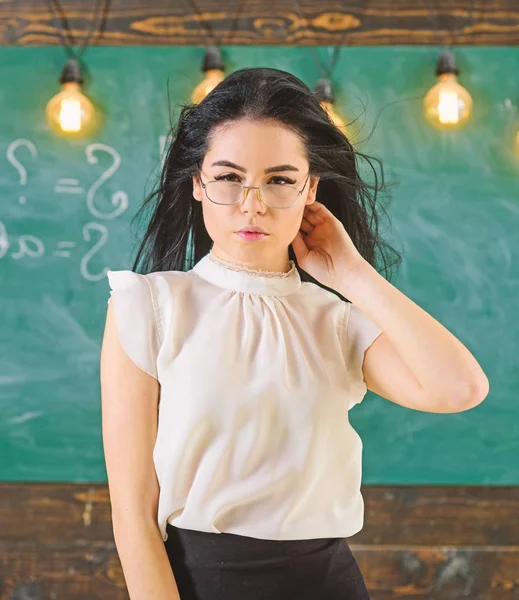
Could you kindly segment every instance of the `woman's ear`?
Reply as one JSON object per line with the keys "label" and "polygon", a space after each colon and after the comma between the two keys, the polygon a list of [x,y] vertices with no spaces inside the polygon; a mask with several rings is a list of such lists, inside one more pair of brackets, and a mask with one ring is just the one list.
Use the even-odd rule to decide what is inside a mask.
{"label": "woman's ear", "polygon": [[193,198],[198,201],[201,202],[202,194],[202,189],[200,184],[200,180],[197,174],[192,176],[193,182]]}
{"label": "woman's ear", "polygon": [[310,204],[314,202],[316,198],[317,187],[319,182],[320,178],[319,176],[311,176],[310,179],[309,191],[307,199],[307,204]]}

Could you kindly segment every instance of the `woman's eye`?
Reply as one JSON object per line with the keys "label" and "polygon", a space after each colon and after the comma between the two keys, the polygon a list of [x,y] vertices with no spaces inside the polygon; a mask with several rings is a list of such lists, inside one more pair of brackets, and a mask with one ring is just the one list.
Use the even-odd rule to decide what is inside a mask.
{"label": "woman's eye", "polygon": [[[223,174],[215,177],[215,180],[220,181],[220,180],[227,181],[241,181],[241,178],[237,174],[233,173],[229,173],[227,174]],[[275,176],[270,179],[268,183],[283,184],[287,184],[292,185],[296,182],[286,177],[280,176]]]}
{"label": "woman's eye", "polygon": [[234,180],[231,178],[235,178],[239,180],[240,180],[239,176],[238,176],[234,173],[228,173],[230,174],[225,174],[218,176],[215,177],[215,180],[219,181],[221,180],[225,180],[223,181],[230,180],[228,181]]}
{"label": "woman's eye", "polygon": [[278,176],[271,178],[270,182],[281,183],[292,185],[296,182],[285,177]]}

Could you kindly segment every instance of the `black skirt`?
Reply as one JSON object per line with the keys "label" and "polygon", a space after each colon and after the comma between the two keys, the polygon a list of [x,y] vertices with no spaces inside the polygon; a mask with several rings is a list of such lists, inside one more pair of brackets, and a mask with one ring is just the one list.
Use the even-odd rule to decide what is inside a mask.
{"label": "black skirt", "polygon": [[181,600],[364,600],[370,599],[362,574],[345,538],[326,538],[295,540],[267,540],[229,533],[210,533],[175,527],[167,523],[168,539],[164,543],[180,594]]}

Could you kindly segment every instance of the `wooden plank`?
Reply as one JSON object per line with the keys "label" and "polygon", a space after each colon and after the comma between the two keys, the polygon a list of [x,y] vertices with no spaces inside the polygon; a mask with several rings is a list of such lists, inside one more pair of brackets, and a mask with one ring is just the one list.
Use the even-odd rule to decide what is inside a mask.
{"label": "wooden plank", "polygon": [[[348,540],[361,568],[373,600],[419,599],[448,600],[467,598],[474,600],[517,600],[519,596],[519,487],[449,486],[362,486],[365,505],[365,522],[363,530]],[[1,483],[0,490],[0,599],[26,598],[37,599],[97,600],[128,599],[124,578],[113,538],[108,487],[104,484]]]}
{"label": "wooden plank", "polygon": [[352,549],[363,575],[372,600],[458,600],[462,599],[479,600],[517,600],[519,596],[519,547],[497,550],[490,546],[483,547],[463,548],[447,546],[415,546],[407,548],[382,546],[361,547],[351,544]]}
{"label": "wooden plank", "polygon": [[[243,45],[334,45],[340,43],[356,45],[414,44],[427,45],[517,45],[519,41],[519,2],[512,0],[375,0],[368,2],[353,0],[336,1],[326,0],[254,0],[226,2],[215,0],[196,0],[194,11],[189,2],[172,2],[168,0],[112,0],[104,36],[98,42],[102,45],[201,45],[208,43]],[[59,23],[42,0],[2,0],[0,18],[0,45],[60,45]],[[79,0],[62,0],[63,9],[78,45],[84,42],[93,22],[93,4]]]}

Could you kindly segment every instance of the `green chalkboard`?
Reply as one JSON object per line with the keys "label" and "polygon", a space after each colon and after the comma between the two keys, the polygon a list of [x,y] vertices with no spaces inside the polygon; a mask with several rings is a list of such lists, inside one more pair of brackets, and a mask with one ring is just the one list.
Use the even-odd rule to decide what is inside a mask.
{"label": "green chalkboard", "polygon": [[[109,288],[105,270],[130,268],[135,242],[130,236],[129,223],[159,170],[162,143],[169,127],[168,88],[172,102],[186,101],[200,77],[201,48],[151,47],[95,47],[86,54],[91,80],[86,91],[105,115],[104,127],[91,139],[75,142],[53,137],[44,120],[45,103],[57,92],[57,79],[65,57],[59,47],[0,48],[0,320],[0,477],[6,481],[106,481],[101,435],[99,355]],[[363,120],[366,136],[378,117],[375,132],[360,148],[383,159],[389,180],[396,183],[390,210],[394,228],[387,239],[404,252],[404,261],[393,283],[458,336],[477,358],[490,379],[490,393],[485,402],[471,411],[450,415],[437,415],[404,409],[369,392],[363,403],[351,411],[350,419],[364,440],[364,483],[518,484],[519,394],[519,164],[512,151],[517,127],[519,48],[458,48],[461,81],[471,92],[475,102],[474,118],[464,130],[452,135],[434,131],[423,121],[420,97],[434,84],[433,70],[441,47],[393,47],[345,48],[334,71],[338,109],[353,117],[366,110]],[[308,48],[232,47],[223,51],[230,71],[246,66],[272,66],[293,72],[313,88],[320,75]],[[332,49],[318,48],[324,61]]]}

